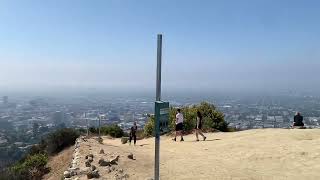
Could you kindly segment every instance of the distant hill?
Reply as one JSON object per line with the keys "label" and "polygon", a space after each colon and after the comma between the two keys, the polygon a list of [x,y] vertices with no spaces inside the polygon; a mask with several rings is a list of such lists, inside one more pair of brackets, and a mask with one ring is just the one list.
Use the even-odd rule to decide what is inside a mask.
{"label": "distant hill", "polygon": [[[161,136],[160,168],[161,179],[223,179],[320,179],[320,129],[259,129],[238,132],[218,133],[207,133],[207,141],[195,142],[195,135],[187,135],[184,142],[173,142],[169,136]],[[73,168],[79,174],[71,178],[87,179],[86,174],[91,169],[85,165],[88,160],[84,157],[92,153],[94,159],[89,165],[94,165],[97,169],[101,179],[140,179],[144,180],[153,177],[154,157],[154,138],[139,140],[137,146],[122,144],[120,139],[114,139],[103,137],[103,144],[98,143],[96,139],[92,138],[88,139],[79,139],[77,144],[72,162],[65,162],[81,169]],[[116,163],[110,166],[100,166],[98,161],[102,159],[107,162],[119,156]],[[135,160],[129,159],[128,156],[131,152]],[[55,166],[57,165],[52,164],[55,160],[51,159],[48,164]],[[70,153],[70,149],[62,152]],[[64,175],[62,174],[56,179],[59,179]],[[105,152],[100,154],[101,149]]]}

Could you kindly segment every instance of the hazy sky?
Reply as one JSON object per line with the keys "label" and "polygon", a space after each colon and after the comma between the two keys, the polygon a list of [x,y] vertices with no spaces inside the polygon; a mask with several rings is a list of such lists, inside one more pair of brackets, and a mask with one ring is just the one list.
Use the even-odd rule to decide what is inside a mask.
{"label": "hazy sky", "polygon": [[187,90],[249,90],[320,90],[319,76],[320,70],[320,1],[314,0],[205,0],[164,0],[160,1],[144,0],[73,0],[27,0],[0,0],[0,90],[15,89],[84,88],[133,89],[154,89],[155,83],[156,53],[156,33],[163,33],[163,88],[167,90],[174,89]]}

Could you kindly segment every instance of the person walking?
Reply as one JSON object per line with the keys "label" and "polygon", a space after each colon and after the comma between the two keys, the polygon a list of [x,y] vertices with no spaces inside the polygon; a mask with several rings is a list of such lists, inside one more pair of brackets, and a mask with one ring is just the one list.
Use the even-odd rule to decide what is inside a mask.
{"label": "person walking", "polygon": [[130,131],[129,143],[131,146],[131,142],[133,138],[134,144],[135,146],[136,144],[136,136],[137,126],[135,121],[134,124],[131,128]]}
{"label": "person walking", "polygon": [[202,118],[202,116],[200,112],[201,111],[197,111],[197,120],[195,129],[196,133],[196,140],[199,141],[198,134],[199,134],[203,137],[203,141],[207,140],[206,139],[206,136],[203,135],[202,128],[202,121],[203,123]]}
{"label": "person walking", "polygon": [[183,128],[183,123],[184,119],[183,114],[182,114],[180,109],[177,109],[176,120],[175,125],[176,123],[175,132],[176,130],[175,137],[173,140],[176,141],[176,138],[179,134],[181,137],[180,141],[184,141],[183,136],[183,132],[182,134]]}

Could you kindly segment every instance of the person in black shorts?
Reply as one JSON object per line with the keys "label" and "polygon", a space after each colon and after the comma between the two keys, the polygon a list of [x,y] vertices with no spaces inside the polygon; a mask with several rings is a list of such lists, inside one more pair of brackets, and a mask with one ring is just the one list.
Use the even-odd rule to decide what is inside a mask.
{"label": "person in black shorts", "polygon": [[206,136],[203,135],[202,130],[202,121],[203,123],[202,118],[202,116],[200,112],[198,110],[197,112],[197,120],[195,129],[196,133],[196,140],[199,141],[198,134],[200,134],[203,138],[204,142],[206,140]]}
{"label": "person in black shorts", "polygon": [[134,124],[131,128],[130,131],[129,144],[131,145],[132,138],[134,141],[134,145],[136,145],[136,136],[137,126],[135,121]]}
{"label": "person in black shorts", "polygon": [[183,132],[182,134],[183,128],[183,120],[184,122],[183,114],[182,114],[180,109],[177,109],[176,120],[176,125],[175,129],[176,133],[175,134],[175,138],[172,140],[176,141],[176,138],[179,134],[181,137],[180,141],[184,141],[183,136]]}

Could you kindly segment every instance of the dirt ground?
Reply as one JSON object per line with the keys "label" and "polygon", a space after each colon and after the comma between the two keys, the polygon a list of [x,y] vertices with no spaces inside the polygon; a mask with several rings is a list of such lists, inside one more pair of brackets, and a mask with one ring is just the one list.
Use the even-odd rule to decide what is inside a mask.
{"label": "dirt ground", "polygon": [[74,148],[75,147],[70,147],[68,148],[56,155],[50,158],[48,163],[47,166],[51,168],[51,169],[49,174],[45,175],[43,179],[52,180],[60,180],[63,176],[63,172],[68,168],[71,161]]}
{"label": "dirt ground", "polygon": [[[207,141],[195,142],[195,135],[187,135],[184,142],[173,142],[170,137],[165,136],[161,137],[160,154],[160,173],[161,179],[166,180],[183,179],[187,180],[200,179],[206,180],[211,179],[224,180],[261,180],[280,179],[301,180],[312,179],[316,180],[320,179],[320,129],[307,129],[303,130],[295,129],[259,129],[228,133],[213,133],[205,134],[207,137]],[[115,179],[113,173],[107,173],[103,167],[99,167],[97,163],[99,158],[105,156],[106,158],[113,155],[121,155],[116,169],[122,168],[124,173],[128,174],[130,179],[145,180],[153,177],[154,169],[154,138],[145,139],[138,141],[136,146],[121,143],[120,139],[109,139],[104,137],[103,144],[98,144],[96,140],[92,139],[82,143],[80,149],[80,153],[84,155],[91,153],[95,154],[94,162],[99,170],[102,179]],[[133,153],[135,160],[128,159],[126,155]],[[98,153],[101,148],[107,153],[102,155]],[[81,163],[84,167],[84,159],[81,159]],[[86,177],[82,177],[79,179],[86,179]]]}

